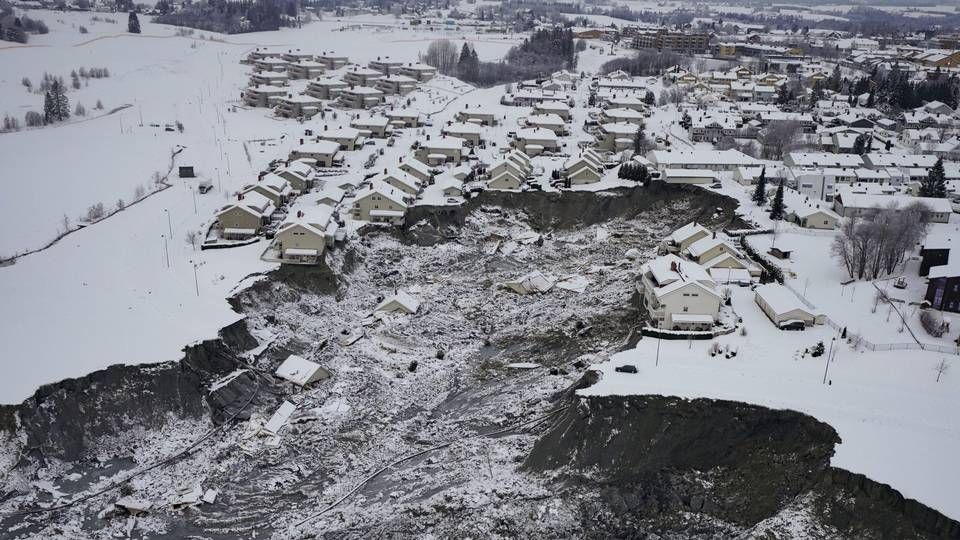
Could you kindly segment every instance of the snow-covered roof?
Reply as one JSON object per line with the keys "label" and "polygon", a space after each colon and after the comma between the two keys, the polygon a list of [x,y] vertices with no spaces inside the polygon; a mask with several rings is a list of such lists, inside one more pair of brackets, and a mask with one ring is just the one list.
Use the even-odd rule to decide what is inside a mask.
{"label": "snow-covered roof", "polygon": [[339,146],[337,143],[330,141],[323,140],[315,142],[305,143],[294,148],[294,152],[301,154],[334,154],[339,150]]}
{"label": "snow-covered roof", "polygon": [[689,285],[695,285],[714,296],[718,296],[714,289],[715,283],[707,271],[697,263],[683,259],[672,254],[668,254],[649,261],[642,269],[643,274],[649,272],[653,278],[656,286],[653,292],[658,298]]}
{"label": "snow-covered roof", "polygon": [[657,166],[668,166],[673,165],[677,166],[710,165],[732,166],[753,165],[759,163],[756,159],[734,149],[726,150],[699,150],[679,151],[653,150],[647,156]]}
{"label": "snow-covered roof", "polygon": [[400,305],[403,309],[411,313],[415,313],[419,310],[420,303],[419,301],[404,291],[397,291],[396,294],[385,299],[375,308],[375,311],[381,311],[390,304],[395,302]]}
{"label": "snow-covered roof", "polygon": [[632,123],[622,122],[615,122],[613,123],[605,123],[601,125],[601,130],[606,133],[618,135],[634,136],[640,129],[638,125]]}
{"label": "snow-covered roof", "polygon": [[381,181],[374,181],[368,186],[358,191],[355,195],[354,199],[359,200],[375,194],[382,196],[406,209],[407,205],[404,199],[404,194],[392,186]]}
{"label": "snow-covered roof", "polygon": [[305,386],[314,381],[326,377],[330,375],[318,364],[296,355],[290,355],[276,370],[275,375],[283,379],[294,383],[301,386]]}
{"label": "snow-covered roof", "polygon": [[482,128],[480,125],[473,123],[457,122],[459,123],[452,123],[448,126],[444,126],[441,131],[444,133],[474,135],[480,135],[482,132]]}
{"label": "snow-covered roof", "polygon": [[821,152],[817,153],[791,152],[788,156],[794,166],[809,167],[847,167],[854,168],[863,166],[863,159],[858,154],[837,154]]}
{"label": "snow-covered roof", "polygon": [[709,236],[711,232],[703,226],[695,222],[691,222],[672,232],[669,238],[673,243],[679,244],[697,234],[702,232]]}
{"label": "snow-covered roof", "polygon": [[794,292],[780,284],[774,283],[767,284],[758,286],[755,290],[756,295],[762,299],[767,306],[769,306],[776,316],[779,316],[795,310],[800,310],[813,316],[819,315],[804,304]]}
{"label": "snow-covered roof", "polygon": [[687,247],[687,253],[694,257],[699,257],[711,250],[719,246],[725,246],[730,252],[735,253],[737,257],[741,257],[739,250],[723,239],[708,236],[697,241]]}
{"label": "snow-covered roof", "polygon": [[439,138],[435,138],[431,140],[422,142],[421,145],[426,148],[431,149],[462,149],[465,144],[465,140],[461,138],[449,136],[444,136]]}
{"label": "snow-covered roof", "polygon": [[536,127],[538,128],[529,128],[519,129],[517,132],[517,138],[527,140],[527,139],[534,140],[556,141],[558,137],[553,131],[545,128]]}

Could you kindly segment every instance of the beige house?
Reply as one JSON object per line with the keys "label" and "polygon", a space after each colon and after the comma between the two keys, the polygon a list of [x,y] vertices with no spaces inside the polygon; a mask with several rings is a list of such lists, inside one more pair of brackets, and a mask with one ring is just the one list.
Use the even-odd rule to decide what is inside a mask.
{"label": "beige house", "polygon": [[302,61],[313,60],[314,56],[313,54],[302,50],[302,49],[297,48],[295,49],[288,49],[281,54],[280,58],[288,62],[298,62]]}
{"label": "beige house", "polygon": [[423,162],[417,159],[409,159],[407,160],[403,160],[398,167],[398,169],[419,179],[422,184],[429,183],[433,175],[429,166]]}
{"label": "beige house", "polygon": [[669,184],[712,184],[718,180],[718,173],[709,170],[689,169],[676,169],[668,168],[663,171],[662,180]]}
{"label": "beige house", "polygon": [[701,225],[695,222],[691,222],[676,230],[666,239],[663,246],[668,252],[675,253],[679,253],[683,252],[692,244],[697,241],[711,236],[711,232]]}
{"label": "beige house", "polygon": [[326,248],[327,244],[325,231],[317,225],[298,219],[298,220],[282,224],[276,233],[274,240],[274,246],[283,261],[298,264],[316,264]]}
{"label": "beige house", "polygon": [[288,157],[291,161],[305,158],[314,160],[318,166],[332,167],[340,147],[339,143],[323,140],[314,142],[301,144],[293,149],[290,153]]}
{"label": "beige house", "polygon": [[260,178],[257,183],[248,185],[243,188],[242,193],[246,195],[252,192],[258,193],[270,199],[274,206],[279,207],[289,201],[293,195],[293,187],[282,177],[273,173],[267,173]]}
{"label": "beige house", "polygon": [[409,77],[421,82],[425,82],[430,80],[436,76],[437,72],[436,68],[425,64],[407,64],[409,65],[397,67],[397,74]]}
{"label": "beige house", "polygon": [[388,134],[390,119],[384,116],[371,117],[352,120],[349,126],[360,130],[361,135],[370,137],[385,138]]}
{"label": "beige house", "polygon": [[416,159],[427,162],[429,164],[441,164],[447,162],[459,163],[463,159],[464,145],[465,141],[459,138],[443,136],[439,138],[433,138],[421,143],[415,154]]}
{"label": "beige house", "polygon": [[371,181],[375,183],[381,182],[389,185],[405,194],[405,200],[414,199],[422,190],[422,185],[419,179],[399,169],[389,170],[385,168],[383,173],[373,177]]}
{"label": "beige house", "polygon": [[303,60],[289,64],[287,69],[287,73],[290,79],[312,79],[320,76],[324,73],[325,69],[324,65],[318,62],[310,60]]}
{"label": "beige house", "polygon": [[456,119],[461,122],[479,123],[480,125],[491,126],[496,125],[496,116],[494,113],[479,108],[471,109],[468,108],[460,111],[456,114]]}
{"label": "beige house", "polygon": [[672,330],[685,330],[706,331],[711,329],[718,317],[721,300],[716,284],[707,271],[695,263],[681,259],[675,255],[668,254],[648,262],[642,267],[638,289],[642,296],[642,301],[652,326]]}
{"label": "beige house", "polygon": [[548,129],[561,136],[567,134],[567,127],[565,122],[560,116],[553,114],[541,114],[539,115],[531,115],[526,118],[526,125],[535,128],[543,128]]}
{"label": "beige house", "polygon": [[349,61],[348,56],[338,55],[333,52],[327,52],[325,51],[316,57],[316,61],[317,61],[325,66],[327,70],[333,70],[338,69],[347,65]]}
{"label": "beige house", "polygon": [[266,58],[262,58],[254,61],[254,68],[259,71],[264,71],[285,72],[290,63],[280,57],[268,57]]}
{"label": "beige house", "polygon": [[558,136],[552,131],[544,128],[525,128],[517,131],[515,146],[529,156],[535,156],[547,151],[552,152],[559,151],[560,148]]}
{"label": "beige house", "polygon": [[367,109],[380,104],[383,100],[384,96],[383,92],[374,88],[363,86],[356,86],[343,89],[340,92],[339,98],[340,103],[347,107],[357,109]]}
{"label": "beige house", "polygon": [[442,134],[460,138],[464,140],[468,146],[478,146],[482,141],[482,130],[481,126],[473,123],[462,123],[452,123],[440,129]]}
{"label": "beige house", "polygon": [[319,99],[328,100],[336,99],[344,89],[350,86],[341,80],[327,77],[319,77],[309,83],[304,92],[305,94]]}
{"label": "beige house", "polygon": [[392,126],[400,128],[415,128],[420,126],[420,117],[418,112],[406,109],[401,110],[395,110],[387,111],[385,114],[390,120]]}
{"label": "beige house", "polygon": [[288,89],[281,87],[266,85],[257,86],[246,88],[242,93],[242,100],[248,105],[254,107],[274,107],[283,96],[287,95]]}
{"label": "beige house", "polygon": [[600,157],[591,149],[587,149],[578,156],[569,158],[564,164],[562,174],[572,185],[593,183],[597,182],[602,178],[604,171],[603,163]]}
{"label": "beige house", "polygon": [[603,150],[618,151],[633,147],[634,142],[634,138],[638,130],[638,125],[626,122],[600,124],[597,136],[597,146]]}
{"label": "beige house", "polygon": [[838,226],[840,218],[836,213],[828,209],[809,206],[790,211],[787,217],[801,227],[815,229],[825,229],[830,230],[834,229]]}
{"label": "beige house", "polygon": [[390,75],[375,81],[375,88],[387,95],[405,95],[411,92],[417,88],[417,81],[409,77],[401,75]]}
{"label": "beige house", "polygon": [[291,161],[288,165],[276,169],[273,173],[287,181],[295,192],[303,193],[313,187],[315,172],[312,166],[303,161]]}
{"label": "beige house", "polygon": [[488,177],[492,179],[502,174],[509,174],[516,178],[519,181],[524,181],[530,173],[529,169],[523,167],[516,162],[509,159],[505,158],[491,165],[487,170]]}
{"label": "beige house", "polygon": [[377,57],[377,59],[369,62],[367,67],[378,71],[388,76],[394,74],[399,67],[403,66],[403,62],[391,60],[390,57]]}
{"label": "beige house", "polygon": [[259,234],[262,227],[268,223],[275,209],[273,202],[268,198],[258,193],[241,194],[235,202],[221,208],[216,215],[217,219],[217,227],[224,239],[245,239]]}
{"label": "beige house", "polygon": [[402,225],[407,208],[403,193],[389,185],[378,182],[358,191],[355,195],[351,211],[354,219],[378,223],[387,223],[397,225]]}
{"label": "beige house", "polygon": [[249,82],[250,86],[274,86],[279,87],[289,85],[289,76],[285,73],[268,71],[251,73]]}
{"label": "beige house", "polygon": [[282,261],[300,264],[315,264],[333,241],[333,234],[329,229],[332,223],[334,229],[336,225],[332,220],[333,208],[325,205],[309,204],[302,205],[298,206],[279,227],[276,233],[273,244]]}
{"label": "beige house", "polygon": [[726,241],[712,236],[706,237],[689,244],[683,253],[692,260],[701,264],[705,263],[724,253],[729,254],[738,259],[742,259],[743,257],[738,250]]}
{"label": "beige house", "polygon": [[601,113],[601,123],[629,123],[639,125],[644,125],[644,115],[643,113],[633,109],[621,108],[613,108],[611,109],[604,109]]}
{"label": "beige house", "polygon": [[556,115],[563,119],[564,122],[569,122],[572,116],[570,106],[563,102],[553,102],[548,101],[534,104],[534,113],[540,115],[545,115],[549,114]]}
{"label": "beige house", "polygon": [[361,134],[359,129],[350,127],[342,128],[320,131],[316,133],[319,140],[324,141],[328,141],[338,144],[339,150],[346,151],[351,151],[356,149],[361,143]]}
{"label": "beige house", "polygon": [[815,309],[807,305],[792,291],[781,285],[773,283],[758,286],[755,290],[755,301],[761,309],[779,329],[791,324],[801,324],[805,327],[824,323],[827,317]]}
{"label": "beige house", "polygon": [[365,86],[370,87],[374,86],[375,82],[383,78],[384,74],[379,71],[373,69],[354,66],[345,71],[342,77],[343,81],[354,86]]}
{"label": "beige house", "polygon": [[281,97],[278,101],[274,111],[277,116],[288,118],[310,118],[317,114],[322,108],[322,100],[308,95],[299,95],[287,94],[287,96]]}
{"label": "beige house", "polygon": [[491,175],[487,183],[487,187],[490,189],[501,190],[517,190],[522,186],[525,180],[525,177],[519,177],[514,173],[509,170],[504,170],[494,175]]}

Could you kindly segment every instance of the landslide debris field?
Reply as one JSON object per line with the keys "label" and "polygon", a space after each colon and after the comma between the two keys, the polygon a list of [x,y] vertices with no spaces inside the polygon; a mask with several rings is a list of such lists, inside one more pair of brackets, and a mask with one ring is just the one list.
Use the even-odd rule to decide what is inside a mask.
{"label": "landslide debris field", "polygon": [[[130,527],[144,534],[229,538],[304,530],[388,532],[391,525],[413,517],[426,530],[442,525],[451,535],[493,531],[512,507],[520,524],[531,509],[570,527],[577,522],[538,477],[518,472],[546,415],[562,406],[549,398],[577,380],[593,360],[625,347],[638,324],[633,285],[639,261],[652,256],[660,239],[693,212],[690,199],[678,198],[636,217],[583,226],[534,230],[524,210],[478,205],[458,227],[438,228],[428,219],[404,232],[377,231],[328,254],[329,268],[283,268],[233,299],[258,346],[241,352],[229,376],[204,381],[216,420],[238,416],[199,444],[190,455],[134,478],[121,489],[57,512],[6,518],[12,537],[61,531],[78,535],[119,533]],[[3,513],[66,499],[110,485],[130,471],[185,447],[208,432],[210,420],[166,414],[166,422],[156,422],[156,414],[125,409],[124,429],[87,443],[80,460],[24,460],[10,475]],[[275,378],[272,371],[291,353],[321,364],[333,375],[305,390]],[[373,313],[380,300],[400,290],[421,302],[414,315]],[[254,434],[285,399],[297,407],[277,439]],[[196,486],[219,491],[214,502],[173,510],[167,500]],[[134,522],[122,511],[97,514],[123,495],[151,503],[155,507]],[[553,287],[547,291],[523,295],[501,285],[539,271]],[[370,475],[396,459],[450,442],[364,482]],[[312,515],[349,494],[347,498],[322,515]],[[142,367],[142,376],[150,377],[151,367]],[[136,419],[150,416],[145,426]]]}
{"label": "landslide debris field", "polygon": [[[4,490],[0,495],[0,538],[367,538],[372,537],[677,538],[960,538],[960,525],[878,483],[828,466],[837,437],[832,428],[802,414],[735,403],[648,396],[576,398],[572,390],[596,379],[587,366],[639,340],[635,280],[641,262],[652,256],[661,237],[691,219],[718,224],[731,220],[717,200],[695,196],[668,197],[637,212],[633,192],[573,197],[556,207],[536,197],[528,207],[505,195],[471,202],[467,211],[426,213],[406,231],[374,231],[328,254],[326,267],[283,267],[231,299],[246,319],[223,330],[219,339],[188,348],[183,361],[151,366],[121,366],[47,387],[14,411],[0,411]],[[332,375],[303,389],[273,376],[276,367],[292,353],[321,364]],[[375,312],[377,304],[401,290],[420,303],[415,314]],[[285,400],[296,407],[277,435],[264,433],[265,424]],[[578,200],[592,204],[590,224],[577,220]]]}

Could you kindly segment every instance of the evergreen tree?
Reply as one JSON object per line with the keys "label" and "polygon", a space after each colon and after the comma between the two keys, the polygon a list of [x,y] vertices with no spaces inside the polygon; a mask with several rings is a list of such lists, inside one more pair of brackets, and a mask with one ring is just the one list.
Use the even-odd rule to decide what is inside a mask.
{"label": "evergreen tree", "polygon": [[56,116],[53,96],[49,90],[45,93],[44,101],[43,114],[43,120],[44,124],[48,124],[54,122]]}
{"label": "evergreen tree", "polygon": [[766,189],[765,166],[759,175],[754,193],[752,199],[758,206],[762,206],[766,199]]}
{"label": "evergreen tree", "polygon": [[140,25],[136,12],[130,11],[128,19],[128,32],[131,33],[137,34],[141,33]]}
{"label": "evergreen tree", "polygon": [[946,198],[946,181],[943,163],[943,159],[939,158],[935,164],[930,170],[927,177],[921,181],[919,195],[923,197]]}
{"label": "evergreen tree", "polygon": [[863,155],[867,150],[867,144],[868,135],[864,134],[859,134],[856,138],[853,145],[853,153],[859,155]]}
{"label": "evergreen tree", "polygon": [[784,218],[783,182],[781,181],[778,185],[773,201],[771,205],[770,216],[771,220],[780,220]]}
{"label": "evergreen tree", "polygon": [[654,105],[656,100],[653,92],[648,90],[645,95],[643,99],[644,103],[649,106],[653,106]]}
{"label": "evergreen tree", "polygon": [[62,81],[58,80],[54,80],[51,86],[50,92],[53,103],[53,111],[57,121],[63,121],[69,118],[71,111],[68,97],[66,95],[66,89]]}
{"label": "evergreen tree", "polygon": [[641,154],[645,151],[646,147],[645,135],[643,131],[642,127],[638,127],[638,128],[633,137],[634,151],[637,154]]}

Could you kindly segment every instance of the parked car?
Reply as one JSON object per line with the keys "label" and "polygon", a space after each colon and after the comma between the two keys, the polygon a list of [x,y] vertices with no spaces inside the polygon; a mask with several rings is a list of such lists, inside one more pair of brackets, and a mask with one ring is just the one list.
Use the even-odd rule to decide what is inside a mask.
{"label": "parked car", "polygon": [[623,365],[615,367],[615,372],[635,374],[638,373],[637,368],[633,365],[626,364],[628,365]]}

